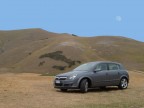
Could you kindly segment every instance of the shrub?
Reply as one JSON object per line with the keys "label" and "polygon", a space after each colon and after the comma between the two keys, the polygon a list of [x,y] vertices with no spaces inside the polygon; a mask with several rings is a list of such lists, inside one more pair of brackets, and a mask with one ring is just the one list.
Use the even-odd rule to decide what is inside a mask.
{"label": "shrub", "polygon": [[78,35],[72,34],[72,36],[76,36],[77,38],[77,36]]}
{"label": "shrub", "polygon": [[66,66],[57,66],[55,65],[51,68],[54,68],[60,70],[65,70]]}
{"label": "shrub", "polygon": [[41,66],[46,62],[44,61],[43,61],[39,63],[39,66]]}
{"label": "shrub", "polygon": [[80,64],[81,64],[81,61],[75,61]]}
{"label": "shrub", "polygon": [[[61,51],[55,51],[57,52],[47,53],[42,55],[38,58],[43,58],[48,57],[55,60],[62,61],[68,64],[69,69],[70,68],[75,65],[77,64],[75,63],[79,63],[80,65],[81,61],[75,61],[68,58],[64,55],[63,56],[63,52]],[[61,66],[55,66],[52,68],[60,69],[58,70],[63,70],[67,67],[63,66],[65,67]]]}
{"label": "shrub", "polygon": [[32,52],[28,53],[30,55],[33,53],[30,53]]}

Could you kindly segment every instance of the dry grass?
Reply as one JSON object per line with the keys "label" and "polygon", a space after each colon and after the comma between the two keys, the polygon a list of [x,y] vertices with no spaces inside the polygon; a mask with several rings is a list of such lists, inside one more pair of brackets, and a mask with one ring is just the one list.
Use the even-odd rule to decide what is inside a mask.
{"label": "dry grass", "polygon": [[3,108],[69,108],[67,107],[74,108],[96,108],[94,107],[103,108],[144,108],[144,83],[143,85],[144,79],[144,74],[140,73],[133,72],[129,72],[130,74],[130,83],[128,89],[124,90],[119,90],[116,88],[109,88],[105,90],[98,90],[100,89],[90,90],[87,94],[83,94],[78,91],[69,91],[65,93],[61,92],[60,91],[53,88],[53,79],[54,77],[45,76],[41,76],[38,74],[22,73],[24,74],[14,74],[10,73],[4,74],[0,74],[0,107]]}

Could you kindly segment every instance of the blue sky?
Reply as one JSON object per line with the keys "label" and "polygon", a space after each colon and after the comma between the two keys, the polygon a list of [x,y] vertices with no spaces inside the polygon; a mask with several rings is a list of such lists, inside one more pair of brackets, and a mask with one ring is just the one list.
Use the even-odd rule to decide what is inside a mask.
{"label": "blue sky", "polygon": [[87,36],[110,35],[123,36],[127,37],[142,41],[144,41],[144,0],[0,0],[0,30],[13,30],[17,29],[36,28],[40,28],[44,29],[48,31],[60,33],[69,33],[78,35],[83,36]]}

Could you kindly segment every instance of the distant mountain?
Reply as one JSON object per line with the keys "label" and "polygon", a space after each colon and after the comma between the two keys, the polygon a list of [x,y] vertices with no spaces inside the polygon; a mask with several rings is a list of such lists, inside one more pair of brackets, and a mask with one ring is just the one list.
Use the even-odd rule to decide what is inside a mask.
{"label": "distant mountain", "polygon": [[0,71],[3,72],[7,71],[14,72],[29,72],[40,73],[44,74],[46,73],[50,75],[53,74],[68,71],[74,68],[82,63],[94,61],[101,60],[115,61],[123,63],[128,69],[133,70],[139,70],[144,71],[144,43],[131,39],[119,36],[107,36],[85,37],[79,37],[73,34],[67,34],[65,33],[61,34],[49,32],[41,29],[27,29],[23,30],[3,31],[0,31]]}

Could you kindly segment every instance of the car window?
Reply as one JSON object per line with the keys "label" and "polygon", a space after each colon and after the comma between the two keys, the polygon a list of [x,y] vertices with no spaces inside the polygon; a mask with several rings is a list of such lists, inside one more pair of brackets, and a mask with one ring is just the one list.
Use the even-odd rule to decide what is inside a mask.
{"label": "car window", "polygon": [[81,65],[74,69],[76,71],[89,71],[94,69],[95,67],[95,63],[91,62],[92,63],[86,63]]}
{"label": "car window", "polygon": [[109,70],[119,70],[120,68],[118,64],[110,63],[109,66]]}
{"label": "car window", "polygon": [[107,64],[106,63],[102,63],[97,65],[95,70],[107,70]]}

